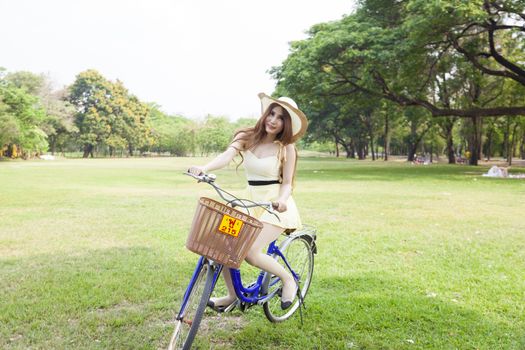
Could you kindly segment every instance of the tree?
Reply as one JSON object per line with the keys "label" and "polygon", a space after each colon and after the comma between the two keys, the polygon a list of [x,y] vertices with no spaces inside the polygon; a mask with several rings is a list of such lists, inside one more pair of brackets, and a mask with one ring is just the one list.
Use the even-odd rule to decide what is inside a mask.
{"label": "tree", "polygon": [[202,126],[198,129],[196,137],[201,153],[208,155],[211,153],[221,152],[225,150],[229,144],[233,136],[235,130],[231,126],[227,118],[208,115],[205,120]]}
{"label": "tree", "polygon": [[27,93],[26,89],[17,87],[4,79],[0,79],[0,145],[3,155],[14,158],[20,155],[25,158],[46,151],[48,146],[47,140],[47,136],[41,128],[41,124],[45,118],[45,111],[37,106],[37,98]]}
{"label": "tree", "polygon": [[134,96],[130,94],[120,81],[114,83],[106,79],[95,70],[88,70],[79,74],[73,84],[69,89],[69,101],[76,107],[75,124],[78,128],[84,152],[83,157],[93,156],[94,148],[109,146],[109,154],[113,154],[116,146],[120,148],[125,139],[128,154],[132,156],[134,149],[146,149],[154,144],[148,126],[147,118],[149,114],[148,106],[141,102]]}
{"label": "tree", "polygon": [[[420,0],[401,2],[393,0],[370,0],[362,2],[356,13],[334,22],[320,24],[312,27],[306,40],[292,44],[291,53],[284,63],[280,72],[282,79],[294,80],[290,84],[306,81],[309,88],[312,82],[325,92],[329,86],[332,95],[350,95],[358,91],[380,98],[388,99],[403,106],[417,106],[425,108],[435,117],[442,116],[477,117],[525,114],[525,105],[504,105],[468,106],[464,108],[447,107],[441,99],[432,99],[432,84],[443,71],[437,68],[443,60],[450,69],[447,74],[454,74],[455,67],[465,64],[480,70],[464,53],[463,46],[454,45],[454,41],[468,46],[469,50],[488,50],[496,62],[512,68],[516,73],[500,74],[489,70],[493,78],[510,79],[519,84],[514,86],[516,93],[523,93],[523,86],[517,76],[520,71],[519,67],[503,60],[494,47],[494,35],[515,58],[523,60],[523,52],[516,48],[524,49],[519,25],[511,26],[512,33],[496,34],[510,26],[504,24],[508,18],[497,20],[502,10],[494,14],[485,10],[483,1],[472,1],[458,6],[452,1],[431,2]],[[495,22],[490,28],[484,28],[489,34],[489,41],[475,40],[470,37],[479,34],[470,32],[483,20]],[[491,75],[483,70],[484,75]]]}
{"label": "tree", "polygon": [[31,72],[25,71],[19,71],[15,72],[10,72],[5,75],[5,80],[13,86],[19,88],[25,89],[28,94],[38,96],[42,89],[46,83],[46,78],[43,74],[38,75]]}
{"label": "tree", "polygon": [[252,127],[257,123],[257,119],[255,118],[239,118],[233,123],[232,124],[233,129],[236,131],[240,130],[245,128]]}
{"label": "tree", "polygon": [[80,141],[83,145],[83,157],[94,156],[94,148],[98,145],[106,141],[111,131],[109,120],[113,111],[108,104],[108,100],[112,93],[112,84],[95,70],[88,70],[77,75],[76,80],[69,89],[69,101],[76,107],[75,124],[79,131],[79,137]]}
{"label": "tree", "polygon": [[[416,0],[401,1],[393,0],[362,0],[355,12],[338,21],[315,25],[308,32],[309,38],[291,44],[291,52],[281,66],[272,69],[273,75],[285,89],[303,95],[304,101],[315,101],[320,94],[330,103],[344,98],[351,99],[360,94],[372,99],[387,99],[403,108],[416,107],[424,109],[433,117],[453,117],[470,118],[472,130],[469,143],[473,153],[472,164],[477,164],[481,147],[481,117],[525,115],[525,104],[522,98],[508,98],[524,95],[525,90],[523,65],[525,61],[524,46],[525,2],[508,0],[489,1],[483,0],[460,2],[449,0],[436,1]],[[447,142],[449,162],[454,162],[453,135],[454,119],[444,119],[439,122]]]}
{"label": "tree", "polygon": [[156,104],[150,104],[150,111],[149,118],[151,131],[154,142],[151,149],[159,153],[169,152],[170,154],[178,156],[186,156],[190,154],[195,154],[196,142],[196,127],[195,123],[181,116],[170,116],[163,113]]}
{"label": "tree", "polygon": [[135,149],[147,149],[154,144],[150,134],[150,130],[147,124],[147,118],[149,114],[149,106],[138,100],[136,96],[131,95],[121,82],[118,81],[111,84],[112,90],[112,94],[109,99],[112,110],[109,120],[112,135],[116,135],[126,141],[129,156],[132,156]]}
{"label": "tree", "polygon": [[48,84],[44,84],[38,93],[39,99],[39,103],[45,111],[46,117],[42,125],[43,130],[47,136],[51,153],[60,152],[64,152],[66,146],[71,140],[71,136],[79,131],[74,122],[75,109],[67,100],[67,91],[63,89],[57,91],[53,91]]}
{"label": "tree", "polygon": [[[525,113],[523,104],[484,103],[460,108],[447,107],[440,100],[434,101],[429,99],[427,84],[435,79],[439,64],[444,61],[453,68],[463,65],[469,66],[486,76],[494,78],[501,83],[506,80],[514,81],[514,94],[523,94],[524,76],[519,64],[511,61],[523,62],[523,26],[525,19],[518,14],[523,14],[525,3],[512,1],[492,1],[482,0],[459,3],[448,1],[431,2],[420,0],[413,0],[397,6],[399,16],[393,34],[383,32],[391,30],[386,26],[382,27],[381,35],[395,35],[397,42],[404,42],[399,48],[386,46],[378,49],[396,53],[398,59],[387,67],[393,68],[397,78],[381,69],[374,70],[367,68],[367,72],[371,73],[373,84],[363,84],[354,80],[354,87],[362,88],[406,106],[411,105],[424,107],[436,116],[482,117],[487,116],[520,115]],[[407,78],[414,77],[407,63],[413,67],[420,79],[416,79],[417,84],[409,84]],[[364,1],[363,8],[373,7],[378,1]],[[472,75],[470,71],[463,69],[464,79]],[[382,57],[372,52],[373,58]],[[450,70],[448,74],[453,74],[455,70]],[[373,8],[380,11],[379,7]],[[515,26],[508,23],[514,22]]]}

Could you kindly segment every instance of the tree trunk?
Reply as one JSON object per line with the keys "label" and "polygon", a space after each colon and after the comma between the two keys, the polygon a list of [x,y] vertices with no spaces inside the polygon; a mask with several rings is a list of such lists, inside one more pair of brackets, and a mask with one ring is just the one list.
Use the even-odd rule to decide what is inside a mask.
{"label": "tree trunk", "polygon": [[408,154],[407,161],[412,162],[415,160],[415,155],[417,151],[417,148],[418,144],[416,143],[409,143],[408,148]]}
{"label": "tree trunk", "polygon": [[88,158],[88,157],[90,154],[93,159],[93,145],[89,144],[85,144],[84,147],[83,154],[83,158]]}
{"label": "tree trunk", "polygon": [[417,152],[417,148],[425,132],[421,134],[419,138],[417,132],[417,127],[416,123],[412,122],[410,124],[411,132],[409,136],[407,145],[408,147],[408,154],[407,161],[411,162],[415,160],[416,152]]}
{"label": "tree trunk", "polygon": [[390,130],[389,117],[387,113],[385,116],[384,136],[384,160],[387,161],[389,157],[391,151],[390,148],[391,134]]}
{"label": "tree trunk", "polygon": [[454,118],[447,118],[441,126],[442,131],[441,136],[444,136],[446,143],[446,151],[448,159],[448,164],[456,164],[456,154],[454,146],[453,131],[455,120]]}
{"label": "tree trunk", "polygon": [[508,160],[509,156],[510,148],[510,117],[507,117],[506,122],[506,127],[504,133],[504,158]]}
{"label": "tree trunk", "polygon": [[478,165],[479,158],[481,151],[480,152],[481,143],[480,137],[481,117],[471,117],[472,127],[472,132],[470,136],[469,148],[470,156],[469,161],[469,165]]}
{"label": "tree trunk", "polygon": [[12,157],[12,144],[8,144],[7,149],[4,154],[5,157],[10,158]]}
{"label": "tree trunk", "polygon": [[358,160],[364,160],[366,159],[365,154],[365,152],[364,147],[359,147],[357,151],[357,154]]}
{"label": "tree trunk", "polygon": [[49,142],[51,154],[54,155],[55,155],[56,149],[56,145],[57,141],[56,134],[55,137],[51,137],[49,138],[50,142]]}
{"label": "tree trunk", "polygon": [[513,165],[512,164],[512,159],[514,155],[516,148],[516,134],[518,126],[518,123],[515,123],[512,133],[512,138],[510,147],[510,151],[508,155],[507,161],[509,166]]}
{"label": "tree trunk", "polygon": [[[375,153],[374,136],[372,120],[372,114],[368,112],[365,116],[365,121],[368,133],[370,148],[372,159],[374,162],[376,159]],[[367,148],[365,155],[369,153],[368,149]],[[364,147],[368,148],[368,144]]]}
{"label": "tree trunk", "polygon": [[523,130],[523,133],[521,135],[521,148],[520,146],[521,159],[524,159],[525,161],[525,130]]}
{"label": "tree trunk", "polygon": [[455,152],[452,133],[449,135],[447,135],[446,143],[447,143],[446,149],[447,149],[448,164],[455,164],[456,162]]}
{"label": "tree trunk", "polygon": [[335,154],[338,159],[340,155],[339,152],[339,144],[337,138],[335,138]]}
{"label": "tree trunk", "polygon": [[367,142],[362,140],[363,139],[359,139],[356,146],[357,156],[359,160],[363,160],[366,159],[366,150]]}
{"label": "tree trunk", "polygon": [[[345,149],[347,153],[347,158],[351,158],[355,159],[356,150],[356,146],[354,141],[353,138],[350,142],[349,147],[349,149]],[[348,153],[350,150],[350,154]]]}
{"label": "tree trunk", "polygon": [[491,127],[489,131],[487,134],[487,140],[485,149],[485,153],[487,161],[490,161],[492,155],[493,141],[494,129],[492,128]]}
{"label": "tree trunk", "polygon": [[477,149],[478,155],[478,160],[481,160],[482,158],[482,139],[484,124],[484,120],[483,118],[479,118],[478,126],[477,131],[478,145]]}
{"label": "tree trunk", "polygon": [[345,143],[341,143],[341,144],[345,150],[346,154],[347,154],[346,157],[349,158],[353,158],[353,152],[351,148],[352,148],[350,144]]}
{"label": "tree trunk", "polygon": [[372,160],[375,161],[376,159],[374,150],[375,146],[374,148],[374,142],[372,136],[370,139],[370,148],[372,155]]}

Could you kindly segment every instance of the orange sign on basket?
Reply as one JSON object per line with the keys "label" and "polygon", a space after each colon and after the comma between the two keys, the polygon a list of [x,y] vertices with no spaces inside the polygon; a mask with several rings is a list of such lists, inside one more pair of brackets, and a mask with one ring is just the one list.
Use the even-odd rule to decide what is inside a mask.
{"label": "orange sign on basket", "polygon": [[243,225],[243,221],[234,218],[227,215],[224,215],[218,229],[221,232],[230,235],[234,237],[237,237]]}

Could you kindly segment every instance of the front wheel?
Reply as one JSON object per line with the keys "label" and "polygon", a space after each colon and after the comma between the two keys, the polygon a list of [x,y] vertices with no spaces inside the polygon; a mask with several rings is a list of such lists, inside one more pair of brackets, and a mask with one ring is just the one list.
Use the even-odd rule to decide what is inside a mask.
{"label": "front wheel", "polygon": [[[311,236],[301,235],[284,242],[280,249],[286,260],[298,277],[298,283],[302,300],[305,298],[312,280],[314,265],[314,256]],[[300,306],[299,298],[296,298],[292,306],[286,310],[281,310],[281,299],[278,294],[278,290],[282,287],[282,283],[278,277],[271,274],[267,273],[263,282],[263,291],[269,295],[274,294],[274,296],[267,302],[263,306],[265,314],[269,321],[274,322],[281,322],[292,316]],[[282,258],[274,253],[274,258],[288,270]]]}
{"label": "front wheel", "polygon": [[210,296],[212,291],[215,268],[205,261],[198,272],[193,285],[187,292],[187,296],[185,296],[186,303],[178,314],[174,331],[167,350],[183,349],[185,350],[190,349],[197,332]]}

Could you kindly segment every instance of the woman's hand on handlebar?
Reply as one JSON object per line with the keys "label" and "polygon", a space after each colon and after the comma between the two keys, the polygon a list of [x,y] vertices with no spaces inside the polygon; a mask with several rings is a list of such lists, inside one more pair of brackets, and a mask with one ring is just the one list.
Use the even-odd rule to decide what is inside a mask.
{"label": "woman's hand on handlebar", "polygon": [[287,209],[286,203],[282,201],[275,201],[277,202],[272,202],[272,207],[273,205],[274,210],[281,213],[286,211]]}
{"label": "woman's hand on handlebar", "polygon": [[206,174],[205,173],[205,168],[200,166],[190,166],[192,167],[188,168],[188,173],[198,176]]}

